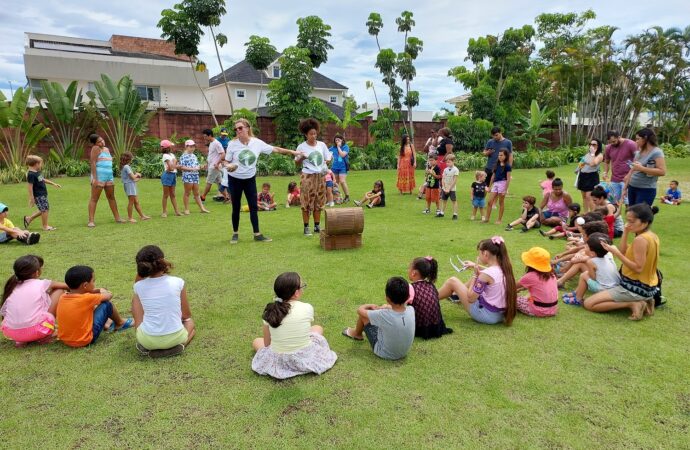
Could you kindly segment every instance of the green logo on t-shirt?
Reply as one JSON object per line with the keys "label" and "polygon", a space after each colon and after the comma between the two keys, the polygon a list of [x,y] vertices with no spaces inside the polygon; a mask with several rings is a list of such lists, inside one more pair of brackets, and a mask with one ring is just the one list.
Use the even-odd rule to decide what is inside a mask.
{"label": "green logo on t-shirt", "polygon": [[316,151],[318,152],[312,152],[308,157],[309,161],[315,166],[321,166],[323,162],[323,157],[321,153],[321,152]]}
{"label": "green logo on t-shirt", "polygon": [[242,166],[252,166],[256,161],[256,157],[254,153],[250,150],[249,149],[245,149],[241,151],[240,152],[238,156],[238,160]]}

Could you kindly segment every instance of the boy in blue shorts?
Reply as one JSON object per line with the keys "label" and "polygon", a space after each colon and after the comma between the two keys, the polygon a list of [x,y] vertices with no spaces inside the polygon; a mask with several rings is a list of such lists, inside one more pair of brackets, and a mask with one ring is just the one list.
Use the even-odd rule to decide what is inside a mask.
{"label": "boy in blue shorts", "polygon": [[476,218],[477,210],[479,209],[482,221],[485,221],[485,199],[488,188],[486,181],[486,172],[477,170],[475,173],[475,182],[472,183],[471,188],[471,199],[473,208],[473,212],[469,220],[475,220]]}

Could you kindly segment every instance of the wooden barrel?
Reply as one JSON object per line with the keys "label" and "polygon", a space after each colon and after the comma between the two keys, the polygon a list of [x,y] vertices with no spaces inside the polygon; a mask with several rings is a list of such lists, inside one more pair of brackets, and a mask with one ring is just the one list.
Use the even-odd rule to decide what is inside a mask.
{"label": "wooden barrel", "polygon": [[350,208],[325,209],[326,219],[325,231],[327,235],[341,235],[362,234],[364,227],[364,218],[363,209],[359,207],[354,207]]}

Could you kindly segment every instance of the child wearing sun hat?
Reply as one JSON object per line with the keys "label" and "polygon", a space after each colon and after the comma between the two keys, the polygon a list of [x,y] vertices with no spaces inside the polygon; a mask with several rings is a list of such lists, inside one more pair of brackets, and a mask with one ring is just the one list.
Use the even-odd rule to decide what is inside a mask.
{"label": "child wearing sun hat", "polygon": [[517,309],[524,314],[537,317],[546,317],[555,316],[558,310],[558,291],[557,280],[550,263],[551,255],[546,249],[539,247],[533,247],[521,254],[521,258],[526,267],[526,272],[517,284],[518,293],[522,290],[527,290],[528,295],[518,295],[517,300]]}

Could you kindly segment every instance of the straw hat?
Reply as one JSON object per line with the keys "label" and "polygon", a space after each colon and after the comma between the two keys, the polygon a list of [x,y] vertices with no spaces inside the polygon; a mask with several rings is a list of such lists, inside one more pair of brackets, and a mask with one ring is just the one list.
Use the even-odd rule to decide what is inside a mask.
{"label": "straw hat", "polygon": [[533,247],[527,251],[522,253],[521,258],[525,265],[534,269],[541,272],[549,272],[552,270],[550,262],[550,253],[546,249],[539,247]]}

